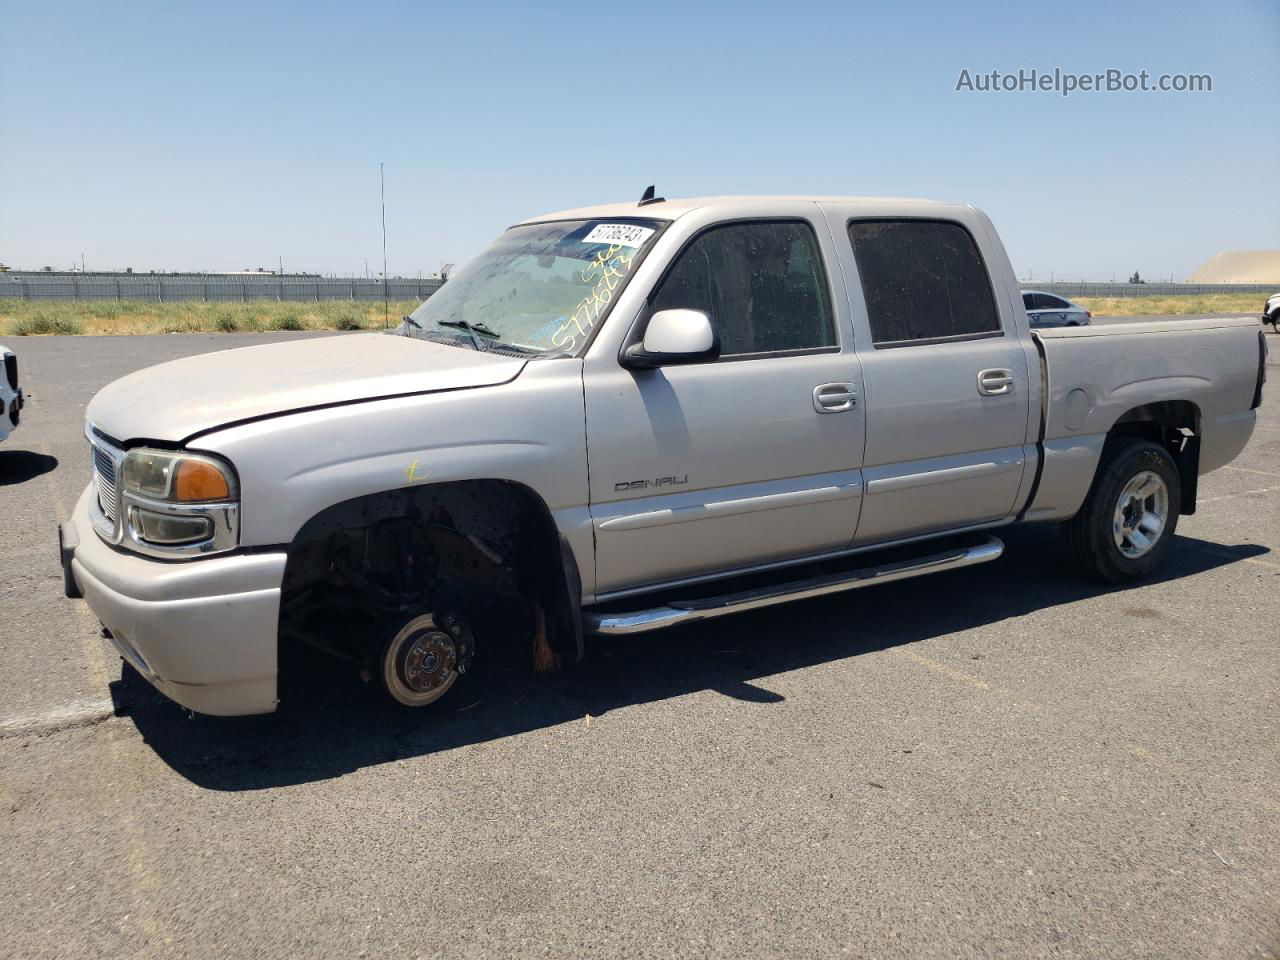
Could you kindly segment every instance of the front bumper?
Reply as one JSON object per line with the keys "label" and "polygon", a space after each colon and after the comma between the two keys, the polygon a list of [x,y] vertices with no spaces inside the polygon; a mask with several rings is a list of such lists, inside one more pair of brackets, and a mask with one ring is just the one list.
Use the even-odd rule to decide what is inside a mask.
{"label": "front bumper", "polygon": [[81,594],[109,632],[120,655],[167,697],[192,710],[212,715],[242,715],[274,712],[277,704],[277,631],[280,594],[287,554],[278,552],[209,557],[184,561],[163,561],[131,554],[105,544],[95,532],[89,514],[92,485],[81,496],[70,520],[59,534],[68,596]]}

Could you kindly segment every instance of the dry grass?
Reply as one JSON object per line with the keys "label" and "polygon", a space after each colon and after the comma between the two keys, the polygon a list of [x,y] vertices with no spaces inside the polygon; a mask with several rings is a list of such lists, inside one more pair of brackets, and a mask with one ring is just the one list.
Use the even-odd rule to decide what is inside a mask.
{"label": "dry grass", "polygon": [[[294,330],[375,330],[383,328],[384,305],[379,301],[343,301],[305,302],[251,301],[247,303],[181,302],[160,304],[142,301],[34,301],[0,300],[0,336],[135,334],[206,332],[252,332]],[[1099,316],[1118,316],[1213,314],[1260,315],[1263,299],[1252,293],[1194,296],[1111,298],[1078,298],[1074,301]],[[392,325],[418,305],[416,301],[390,303],[390,320]]]}
{"label": "dry grass", "polygon": [[[262,301],[242,303],[191,302],[155,303],[143,301],[0,301],[0,336],[140,334],[204,332],[250,332],[303,330],[381,330],[384,322],[384,304],[380,301],[326,301],[320,302]],[[390,303],[390,322],[394,327],[400,317],[419,306],[417,301]]]}
{"label": "dry grass", "polygon": [[1155,297],[1128,297],[1122,298],[1090,297],[1070,298],[1074,302],[1100,316],[1144,316],[1219,314],[1232,314],[1260,316],[1265,297],[1254,294],[1213,294],[1205,295]]}

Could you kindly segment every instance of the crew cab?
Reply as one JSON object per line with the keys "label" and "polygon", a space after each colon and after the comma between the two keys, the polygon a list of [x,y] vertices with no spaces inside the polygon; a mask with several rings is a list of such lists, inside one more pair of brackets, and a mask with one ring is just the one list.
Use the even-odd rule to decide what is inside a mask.
{"label": "crew cab", "polygon": [[536,216],[512,227],[393,330],[265,345],[178,360],[132,374],[101,390],[86,410],[93,477],[60,535],[67,594],[84,596],[123,657],[172,700],[204,714],[247,714],[275,710],[280,645],[305,643],[349,659],[407,706],[433,703],[491,652],[513,643],[542,670],[581,656],[588,638],[630,634],[987,562],[1001,555],[1000,529],[1016,522],[1062,523],[1082,569],[1113,584],[1147,576],[1171,548],[1179,515],[1194,512],[1198,477],[1236,458],[1251,436],[1261,396],[1266,347],[1255,316],[1032,331],[1009,260],[988,217],[971,206],[906,199],[795,197],[653,198]]}

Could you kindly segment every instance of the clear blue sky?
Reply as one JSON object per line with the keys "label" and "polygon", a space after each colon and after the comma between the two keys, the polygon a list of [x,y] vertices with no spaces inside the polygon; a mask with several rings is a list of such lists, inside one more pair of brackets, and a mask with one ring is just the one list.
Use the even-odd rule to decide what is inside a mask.
{"label": "clear blue sky", "polygon": [[[299,3],[0,2],[0,260],[14,266],[67,268],[83,251],[88,268],[235,269],[260,266],[344,273],[379,270],[378,161],[386,161],[390,272],[410,275],[471,256],[507,225],[530,214],[635,196],[651,181],[667,196],[736,193],[889,194],[966,201],[986,209],[1000,229],[1020,276],[1106,279],[1138,269],[1146,276],[1183,276],[1221,249],[1280,248],[1280,5],[1273,0],[1202,3],[707,3]],[[1083,73],[1106,70],[1212,74],[1212,93],[957,93],[959,72],[1056,68]]]}

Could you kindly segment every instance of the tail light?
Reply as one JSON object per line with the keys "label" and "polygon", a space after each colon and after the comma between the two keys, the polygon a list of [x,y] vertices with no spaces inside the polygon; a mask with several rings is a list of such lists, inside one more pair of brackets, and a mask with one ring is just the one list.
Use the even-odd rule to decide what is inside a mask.
{"label": "tail light", "polygon": [[1087,310],[1085,312],[1086,314],[1086,318],[1091,320],[1092,316],[1092,315],[1091,311]]}

